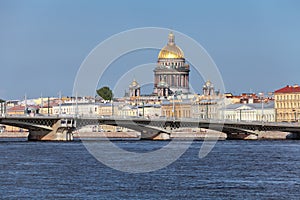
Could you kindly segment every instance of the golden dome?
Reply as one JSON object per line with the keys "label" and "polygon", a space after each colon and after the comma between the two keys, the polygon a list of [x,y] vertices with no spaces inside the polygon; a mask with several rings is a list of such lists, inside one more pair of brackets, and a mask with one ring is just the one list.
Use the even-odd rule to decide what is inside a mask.
{"label": "golden dome", "polygon": [[182,59],[184,58],[184,54],[182,50],[175,44],[175,40],[174,35],[172,32],[169,35],[168,40],[169,38],[168,43],[165,47],[164,46],[161,50],[158,56],[158,59]]}

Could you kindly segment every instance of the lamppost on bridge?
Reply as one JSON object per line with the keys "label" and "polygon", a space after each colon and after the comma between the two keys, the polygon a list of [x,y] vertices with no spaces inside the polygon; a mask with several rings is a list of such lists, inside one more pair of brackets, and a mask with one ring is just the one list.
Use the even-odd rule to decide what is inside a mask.
{"label": "lamppost on bridge", "polygon": [[61,116],[62,112],[61,111],[62,97],[61,91],[59,91],[59,116]]}
{"label": "lamppost on bridge", "polygon": [[173,95],[173,104],[172,109],[173,121],[175,121],[175,92]]}
{"label": "lamppost on bridge", "polygon": [[142,112],[143,116],[142,114],[143,118],[145,117],[145,112],[144,101],[142,101]]}
{"label": "lamppost on bridge", "polygon": [[263,123],[264,118],[263,120],[264,116],[264,94],[262,91],[261,93],[259,93],[260,98],[261,96],[261,120]]}
{"label": "lamppost on bridge", "polygon": [[296,109],[291,110],[294,112],[294,122],[297,122],[297,118],[296,113],[297,115],[296,110]]}
{"label": "lamppost on bridge", "polygon": [[114,115],[114,108],[113,99],[111,97],[111,101],[112,113],[112,118]]}
{"label": "lamppost on bridge", "polygon": [[[175,121],[175,97],[177,94],[176,90],[174,93],[172,90],[168,89],[168,95],[172,95],[173,100],[172,105],[172,111],[171,109],[173,121]],[[169,101],[170,103],[170,100]]]}
{"label": "lamppost on bridge", "polygon": [[206,102],[206,115],[205,119],[208,119],[208,112],[209,114],[208,107],[208,102]]}
{"label": "lamppost on bridge", "polygon": [[242,109],[240,109],[240,121],[242,121]]}
{"label": "lamppost on bridge", "polygon": [[50,115],[50,97],[48,95],[48,99],[47,104],[48,102],[47,111],[49,117]]}

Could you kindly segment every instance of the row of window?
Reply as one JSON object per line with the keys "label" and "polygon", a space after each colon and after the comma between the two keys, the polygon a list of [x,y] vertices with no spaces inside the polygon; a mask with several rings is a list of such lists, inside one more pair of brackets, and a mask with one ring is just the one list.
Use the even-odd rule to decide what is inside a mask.
{"label": "row of window", "polygon": [[161,62],[160,65],[162,67],[169,66],[177,68],[180,67],[184,66],[184,62]]}
{"label": "row of window", "polygon": [[[175,110],[174,115],[175,117],[182,118],[187,118],[191,117],[190,112],[190,110]],[[169,117],[173,116],[173,112],[169,110],[165,110],[164,112],[163,110],[164,116]]]}
{"label": "row of window", "polygon": [[283,102],[279,103],[276,103],[276,108],[289,108],[291,109],[300,108],[300,101],[298,102],[289,102],[281,103]]}
{"label": "row of window", "polygon": [[277,101],[284,100],[300,100],[300,94],[288,94],[284,95],[275,95],[275,100],[279,100]]}
{"label": "row of window", "polygon": [[260,120],[268,121],[270,122],[275,121],[275,115],[273,114],[265,114],[262,116],[261,114],[251,115],[245,115],[241,114],[243,115],[237,114],[230,114],[232,115],[227,115],[226,114],[225,119],[230,120],[238,120],[255,121],[262,121]]}
{"label": "row of window", "polygon": [[295,121],[299,119],[299,113],[295,113],[297,112],[293,113],[278,113],[277,116],[277,121]]}

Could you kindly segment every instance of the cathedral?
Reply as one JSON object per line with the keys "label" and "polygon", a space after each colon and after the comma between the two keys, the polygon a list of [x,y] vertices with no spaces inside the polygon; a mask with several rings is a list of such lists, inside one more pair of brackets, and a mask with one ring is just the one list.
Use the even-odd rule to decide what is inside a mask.
{"label": "cathedral", "polygon": [[[189,75],[190,69],[189,65],[185,61],[184,54],[182,50],[175,44],[175,35],[171,32],[168,37],[168,41],[167,45],[163,47],[159,53],[158,58],[157,64],[154,70],[154,86],[153,95],[160,97],[166,97],[175,94],[189,94]],[[140,87],[136,80],[133,80],[129,87],[129,92],[128,96],[132,98],[139,97],[140,95]]]}
{"label": "cathedral", "polygon": [[185,63],[184,53],[175,43],[175,35],[171,32],[168,37],[168,42],[166,46],[161,49],[158,56],[157,66],[154,70],[154,89],[153,93],[158,96],[167,96],[176,93],[180,93],[185,94],[189,93],[189,71],[190,73],[189,65]]}

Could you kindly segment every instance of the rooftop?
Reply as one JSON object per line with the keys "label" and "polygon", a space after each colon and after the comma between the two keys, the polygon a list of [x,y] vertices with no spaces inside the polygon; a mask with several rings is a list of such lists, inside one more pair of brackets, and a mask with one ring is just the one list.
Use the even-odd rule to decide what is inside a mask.
{"label": "rooftop", "polygon": [[288,85],[287,86],[282,88],[275,91],[275,93],[296,93],[300,92],[300,87],[297,85],[292,86]]}

